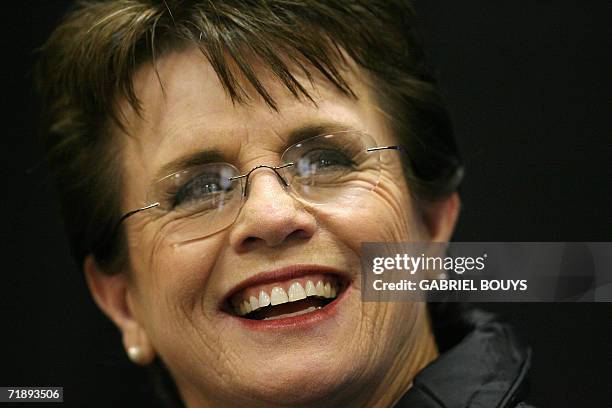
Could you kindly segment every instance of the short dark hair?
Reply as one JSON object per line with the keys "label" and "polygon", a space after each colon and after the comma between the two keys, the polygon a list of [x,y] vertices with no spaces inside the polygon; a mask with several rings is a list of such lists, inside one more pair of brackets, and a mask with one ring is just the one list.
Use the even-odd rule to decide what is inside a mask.
{"label": "short dark hair", "polygon": [[73,253],[80,265],[89,253],[110,273],[125,254],[124,236],[122,232],[110,241],[111,230],[120,215],[121,178],[121,150],[113,127],[123,128],[123,118],[118,106],[118,100],[125,100],[139,113],[140,103],[133,87],[134,73],[144,63],[153,62],[167,52],[196,45],[214,69],[227,93],[237,104],[250,102],[240,81],[246,80],[272,109],[277,109],[276,103],[258,78],[250,63],[254,60],[262,63],[297,98],[310,99],[310,95],[295,78],[292,69],[308,76],[317,71],[344,94],[355,96],[342,75],[345,52],[370,76],[379,106],[390,116],[395,135],[406,148],[405,172],[415,199],[424,202],[444,197],[456,190],[461,166],[448,113],[437,89],[436,81],[424,55],[413,9],[406,0],[210,0],[203,2],[187,1],[122,0],[118,1],[83,1],[75,5],[41,48],[37,72],[37,84],[42,96],[42,121],[49,164],[55,175]]}

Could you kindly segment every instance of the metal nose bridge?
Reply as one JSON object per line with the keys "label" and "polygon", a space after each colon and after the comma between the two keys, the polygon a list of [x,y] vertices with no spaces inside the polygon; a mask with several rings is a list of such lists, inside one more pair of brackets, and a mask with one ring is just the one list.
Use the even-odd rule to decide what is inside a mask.
{"label": "metal nose bridge", "polygon": [[251,173],[258,169],[263,168],[267,168],[273,171],[281,181],[284,187],[288,187],[288,183],[286,181],[278,172],[278,170],[288,167],[292,167],[295,163],[291,162],[280,166],[271,166],[263,164],[254,167],[246,173],[242,175],[231,177],[228,179],[231,181],[243,178],[245,178],[245,184],[243,190],[243,197],[246,197],[248,188],[248,183]]}

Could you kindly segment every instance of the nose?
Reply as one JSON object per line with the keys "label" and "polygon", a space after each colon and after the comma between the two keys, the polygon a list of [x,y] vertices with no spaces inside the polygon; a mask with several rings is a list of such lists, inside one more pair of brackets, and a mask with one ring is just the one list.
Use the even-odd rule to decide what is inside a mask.
{"label": "nose", "polygon": [[249,175],[247,188],[248,195],[239,216],[232,228],[229,237],[230,245],[238,252],[245,252],[262,246],[267,247],[279,246],[290,241],[308,240],[316,231],[316,221],[314,215],[306,210],[302,204],[291,196],[277,174],[269,168],[260,168]]}

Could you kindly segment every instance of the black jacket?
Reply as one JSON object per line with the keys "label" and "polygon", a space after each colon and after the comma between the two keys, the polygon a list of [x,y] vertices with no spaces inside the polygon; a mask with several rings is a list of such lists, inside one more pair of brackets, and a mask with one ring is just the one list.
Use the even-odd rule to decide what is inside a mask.
{"label": "black jacket", "polygon": [[498,321],[493,314],[483,312],[479,310],[460,310],[454,305],[440,305],[445,308],[454,308],[456,314],[451,316],[446,309],[443,317],[439,311],[432,310],[433,324],[441,355],[418,374],[413,381],[413,386],[400,400],[394,408],[534,408],[524,402],[527,385],[527,372],[530,366],[531,350],[518,339],[511,327]]}

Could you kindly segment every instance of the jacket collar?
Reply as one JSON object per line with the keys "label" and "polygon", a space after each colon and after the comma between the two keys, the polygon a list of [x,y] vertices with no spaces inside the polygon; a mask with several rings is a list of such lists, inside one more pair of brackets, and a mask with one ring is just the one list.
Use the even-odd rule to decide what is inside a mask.
{"label": "jacket collar", "polygon": [[466,334],[460,342],[442,354],[419,373],[414,379],[412,388],[398,401],[394,408],[457,408],[478,407],[497,408],[513,407],[525,387],[526,375],[530,365],[531,350],[518,339],[511,327],[496,320],[494,315],[477,310],[472,310],[461,315],[463,327],[468,329]]}

